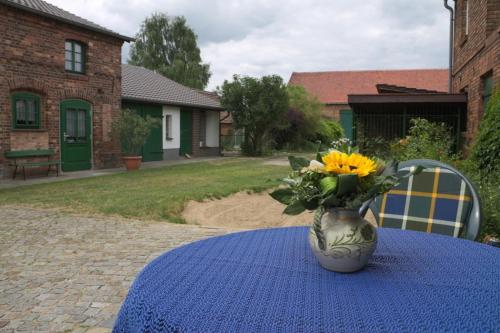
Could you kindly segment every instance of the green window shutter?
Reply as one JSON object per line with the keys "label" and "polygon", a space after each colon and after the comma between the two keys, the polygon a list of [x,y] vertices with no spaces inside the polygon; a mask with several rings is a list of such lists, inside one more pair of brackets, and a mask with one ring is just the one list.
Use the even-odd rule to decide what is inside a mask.
{"label": "green window shutter", "polygon": [[15,129],[40,129],[40,97],[30,93],[20,92],[12,94],[11,98],[12,108],[12,127]]}

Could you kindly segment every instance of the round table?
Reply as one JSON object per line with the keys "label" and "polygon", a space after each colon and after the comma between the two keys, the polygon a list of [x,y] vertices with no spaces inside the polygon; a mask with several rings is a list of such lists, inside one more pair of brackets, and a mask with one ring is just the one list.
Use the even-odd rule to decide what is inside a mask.
{"label": "round table", "polygon": [[165,253],[147,265],[134,282],[116,320],[114,332],[398,332],[433,331],[500,332],[500,249],[470,241],[432,234],[391,229],[379,229],[379,244],[370,262],[364,270],[350,274],[334,273],[321,268],[310,250],[307,240],[308,227],[277,228],[224,235],[196,242]]}

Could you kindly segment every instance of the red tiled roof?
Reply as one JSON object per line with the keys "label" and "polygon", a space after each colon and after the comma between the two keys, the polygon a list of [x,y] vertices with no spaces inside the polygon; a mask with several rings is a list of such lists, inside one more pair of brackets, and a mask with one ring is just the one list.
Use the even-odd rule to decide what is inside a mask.
{"label": "red tiled roof", "polygon": [[385,84],[444,92],[448,91],[448,69],[414,69],[412,70],[383,70],[349,71],[313,72],[293,72],[289,81],[289,85],[298,85],[302,86],[310,93],[318,98],[322,103],[329,104],[347,104],[347,96],[350,94],[377,94],[377,84]]}

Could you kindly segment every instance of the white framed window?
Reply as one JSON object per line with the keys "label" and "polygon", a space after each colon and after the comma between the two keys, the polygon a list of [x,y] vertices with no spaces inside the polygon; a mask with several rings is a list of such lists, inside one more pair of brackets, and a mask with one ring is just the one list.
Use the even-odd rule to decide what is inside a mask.
{"label": "white framed window", "polygon": [[206,135],[207,129],[206,130],[207,122],[207,116],[206,111],[202,110],[200,112],[199,127],[199,131],[200,147],[206,147],[207,143],[206,142]]}
{"label": "white framed window", "polygon": [[172,115],[170,114],[166,114],[165,117],[165,138],[168,142],[169,141],[173,140],[172,125]]}

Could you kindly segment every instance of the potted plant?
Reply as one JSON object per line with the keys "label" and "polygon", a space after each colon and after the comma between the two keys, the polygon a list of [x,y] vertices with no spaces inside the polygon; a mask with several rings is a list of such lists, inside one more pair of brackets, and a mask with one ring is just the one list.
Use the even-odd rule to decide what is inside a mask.
{"label": "potted plant", "polygon": [[152,128],[161,124],[159,120],[149,116],[143,117],[136,113],[135,111],[126,109],[128,110],[122,110],[118,119],[113,124],[113,129],[120,141],[123,155],[122,157],[127,171],[136,170],[140,167],[142,158],[141,154],[141,150],[149,135]]}
{"label": "potted plant", "polygon": [[377,235],[376,228],[363,218],[359,213],[361,205],[379,195],[387,192],[399,182],[401,178],[410,176],[421,171],[421,166],[405,174],[397,173],[397,162],[392,161],[386,164],[382,160],[365,156],[359,153],[356,148],[351,146],[350,141],[345,138],[333,143],[333,147],[327,151],[317,153],[316,158],[311,160],[300,157],[288,157],[292,170],[288,178],[284,180],[288,187],[275,190],[271,195],[275,199],[288,206],[284,209],[284,214],[295,215],[307,210],[315,211],[313,224],[309,233],[309,242],[312,249],[321,266],[329,270],[340,272],[352,272],[362,269],[367,263],[374,251],[377,243]]}

